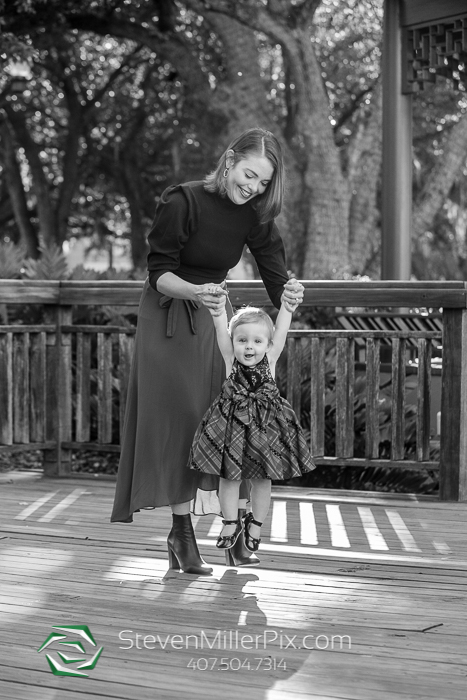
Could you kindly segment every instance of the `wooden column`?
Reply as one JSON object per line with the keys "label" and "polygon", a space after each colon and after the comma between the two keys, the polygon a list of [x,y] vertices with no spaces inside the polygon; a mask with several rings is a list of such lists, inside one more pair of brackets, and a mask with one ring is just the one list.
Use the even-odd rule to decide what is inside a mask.
{"label": "wooden column", "polygon": [[382,66],[383,88],[383,155],[382,178],[382,279],[403,280],[410,279],[411,263],[412,172],[412,95],[402,94],[402,40],[402,31],[400,25],[400,0],[384,0],[384,32]]}
{"label": "wooden column", "polygon": [[69,476],[71,472],[71,451],[62,448],[62,442],[71,442],[71,400],[72,365],[71,346],[71,334],[62,333],[62,325],[72,325],[72,306],[54,305],[47,308],[46,313],[46,321],[56,323],[56,332],[49,340],[46,359],[47,367],[47,387],[46,404],[47,408],[46,431],[46,440],[56,443],[56,449],[44,450],[44,476]]}
{"label": "wooden column", "polygon": [[447,501],[467,501],[467,309],[451,309],[445,308],[443,312],[443,353],[441,411],[440,473],[440,499]]}

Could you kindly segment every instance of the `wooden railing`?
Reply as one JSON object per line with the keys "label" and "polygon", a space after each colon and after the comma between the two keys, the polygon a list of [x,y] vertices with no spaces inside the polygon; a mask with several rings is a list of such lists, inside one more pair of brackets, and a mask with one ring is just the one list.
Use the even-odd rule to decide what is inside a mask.
{"label": "wooden railing", "polygon": [[[443,310],[441,405],[441,432],[438,457],[430,457],[431,354],[433,345],[439,345],[441,333],[436,331],[293,330],[289,334],[284,363],[278,374],[279,385],[302,420],[316,463],[325,465],[384,466],[394,468],[439,469],[441,500],[467,500],[467,365],[466,284],[458,282],[429,283],[379,282],[332,282],[305,282],[305,306],[421,309],[429,307]],[[0,451],[44,449],[45,474],[65,476],[71,474],[71,451],[82,449],[118,451],[121,432],[135,327],[119,325],[73,325],[73,307],[90,305],[137,306],[143,282],[31,282],[0,280],[0,304],[44,304],[46,323],[37,325],[0,325]],[[230,296],[233,306],[270,304],[261,282],[229,282]],[[381,366],[379,347],[381,342],[392,344],[390,367]],[[416,347],[416,358],[408,365],[406,344]],[[361,348],[356,363],[355,343]],[[413,399],[407,401],[408,390]]]}

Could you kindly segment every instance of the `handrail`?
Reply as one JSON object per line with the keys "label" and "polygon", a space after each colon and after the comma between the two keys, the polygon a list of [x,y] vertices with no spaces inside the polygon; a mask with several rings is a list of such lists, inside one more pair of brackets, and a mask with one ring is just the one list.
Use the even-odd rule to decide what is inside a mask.
{"label": "handrail", "polygon": [[[308,307],[331,307],[348,306],[389,308],[393,307],[406,308],[467,308],[467,283],[460,281],[409,281],[405,282],[395,281],[302,281],[305,288],[304,305]],[[140,280],[133,281],[107,280],[70,280],[62,281],[34,280],[0,280],[0,303],[15,304],[33,303],[63,305],[88,305],[92,304],[125,305],[138,305],[144,281]],[[262,282],[255,280],[229,280],[228,285],[231,300],[233,304],[244,303],[246,293],[251,303],[265,305],[270,303]]]}
{"label": "handrail", "polygon": [[[64,475],[70,468],[68,450],[87,443],[90,367],[91,336],[97,334],[98,364],[97,375],[101,441],[104,447],[117,448],[110,444],[113,350],[119,355],[120,391],[123,397],[129,368],[130,348],[134,338],[134,327],[101,326],[97,327],[73,326],[73,305],[138,306],[144,281],[96,280],[33,281],[25,280],[0,280],[0,305],[45,304],[44,325],[0,326],[0,438],[0,449],[31,443],[47,451],[46,473]],[[303,281],[305,289],[304,307],[351,307],[443,310],[442,349],[440,471],[440,499],[467,501],[467,317],[467,283],[460,281],[427,282],[375,281],[308,281]],[[287,373],[290,377],[294,404],[300,384],[300,346],[302,342],[311,342],[313,376],[312,399],[320,409],[310,411],[314,421],[317,414],[320,420],[312,426],[317,436],[323,436],[325,349],[328,337],[332,336],[336,344],[336,382],[339,412],[337,435],[340,455],[347,461],[351,459],[352,395],[355,352],[353,346],[365,337],[368,392],[367,403],[375,406],[370,415],[377,416],[379,342],[386,337],[392,344],[392,384],[396,388],[392,401],[395,420],[391,461],[399,463],[403,450],[404,435],[403,414],[405,348],[408,342],[415,344],[420,361],[417,376],[418,425],[425,442],[417,446],[418,454],[427,455],[426,437],[429,433],[430,359],[432,340],[439,337],[439,331],[336,330],[305,333],[297,328],[288,334]],[[250,304],[271,306],[262,281],[235,280],[227,282],[232,305]],[[369,424],[368,447],[372,464],[377,456],[377,425]],[[72,440],[72,410],[79,416],[79,439]],[[72,404],[72,391],[79,391],[79,405]]]}

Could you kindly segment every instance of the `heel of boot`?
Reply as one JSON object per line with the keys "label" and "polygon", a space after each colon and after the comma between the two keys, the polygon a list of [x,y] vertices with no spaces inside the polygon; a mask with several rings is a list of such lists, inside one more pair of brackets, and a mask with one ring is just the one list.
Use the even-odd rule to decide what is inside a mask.
{"label": "heel of boot", "polygon": [[170,545],[168,546],[169,568],[175,570],[180,570],[180,565],[178,559]]}
{"label": "heel of boot", "polygon": [[201,557],[198,549],[192,525],[190,514],[182,515],[173,514],[173,526],[168,536],[167,542],[169,559],[169,565],[171,569],[197,575],[209,575],[213,573],[213,569],[207,565]]}

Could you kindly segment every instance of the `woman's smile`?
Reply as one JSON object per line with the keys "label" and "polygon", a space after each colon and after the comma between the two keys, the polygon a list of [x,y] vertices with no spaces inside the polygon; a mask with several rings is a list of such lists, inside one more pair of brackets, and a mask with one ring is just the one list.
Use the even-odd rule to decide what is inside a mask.
{"label": "woman's smile", "polygon": [[273,166],[267,158],[261,155],[251,154],[230,167],[226,180],[226,187],[229,198],[236,204],[243,204],[257,196],[264,193],[273,176],[274,170]]}

